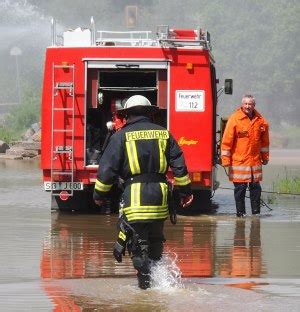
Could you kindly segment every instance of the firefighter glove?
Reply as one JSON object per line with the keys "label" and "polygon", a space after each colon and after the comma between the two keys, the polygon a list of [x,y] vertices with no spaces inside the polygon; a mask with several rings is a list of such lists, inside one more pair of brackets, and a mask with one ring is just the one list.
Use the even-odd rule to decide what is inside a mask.
{"label": "firefighter glove", "polygon": [[114,258],[115,258],[118,263],[121,263],[122,261],[122,255],[125,255],[125,246],[122,245],[117,241],[115,244],[113,251]]}
{"label": "firefighter glove", "polygon": [[193,199],[193,195],[192,194],[187,196],[186,196],[182,198],[181,199],[180,204],[181,202],[181,205],[183,208],[188,206],[192,203]]}

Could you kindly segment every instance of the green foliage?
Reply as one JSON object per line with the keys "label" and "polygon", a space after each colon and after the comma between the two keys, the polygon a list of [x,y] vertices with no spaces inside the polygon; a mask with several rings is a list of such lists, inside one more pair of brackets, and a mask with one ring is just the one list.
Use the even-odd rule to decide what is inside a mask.
{"label": "green foliage", "polygon": [[300,177],[287,177],[275,183],[275,189],[280,193],[299,194],[300,194]]}
{"label": "green foliage", "polygon": [[0,127],[0,139],[8,143],[19,138],[32,124],[38,122],[40,119],[40,93],[31,89],[29,89],[23,93],[24,95],[21,100],[21,104],[18,106],[14,106],[7,115],[4,123]]}
{"label": "green foliage", "polygon": [[32,90],[27,90],[23,98],[19,107],[14,107],[10,112],[8,120],[8,124],[10,128],[19,133],[27,129],[31,125],[36,122],[40,121],[40,94]]}
{"label": "green foliage", "polygon": [[299,194],[300,194],[300,177],[296,176],[290,176],[286,169],[286,172],[285,177],[278,180],[279,181],[274,182],[273,188],[276,192],[280,193]]}
{"label": "green foliage", "polygon": [[18,137],[17,133],[16,133],[11,129],[9,129],[4,126],[0,126],[0,139],[8,144],[9,144],[13,141],[15,141]]}

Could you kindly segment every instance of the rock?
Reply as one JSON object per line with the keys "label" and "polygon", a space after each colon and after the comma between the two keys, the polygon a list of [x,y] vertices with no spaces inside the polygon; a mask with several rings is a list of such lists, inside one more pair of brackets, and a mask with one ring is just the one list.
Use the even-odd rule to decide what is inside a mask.
{"label": "rock", "polygon": [[[39,122],[31,125],[29,129],[22,135],[22,139],[25,141],[38,141],[38,138],[40,138],[40,134],[39,135],[36,133],[40,133],[41,128],[40,122]],[[35,139],[33,138],[34,136],[35,138]]]}
{"label": "rock", "polygon": [[34,134],[35,133],[33,129],[31,128],[29,129],[28,129],[22,137],[22,139],[26,141],[31,139],[31,138]]}
{"label": "rock", "polygon": [[0,154],[0,159],[16,160],[20,160],[24,158],[22,156],[14,155]]}
{"label": "rock", "polygon": [[16,149],[13,145],[13,147],[6,151],[6,155],[9,156],[14,156],[23,158],[22,154],[24,151],[23,149],[17,148]]}
{"label": "rock", "polygon": [[37,150],[25,149],[19,146],[13,146],[12,148],[6,151],[6,155],[18,156],[20,157],[27,158],[31,158],[36,156],[39,155],[39,151]]}
{"label": "rock", "polygon": [[31,138],[33,142],[40,142],[41,140],[41,130],[37,131],[36,134],[35,132]]}
{"label": "rock", "polygon": [[26,142],[21,142],[16,145],[15,147],[21,148],[25,150],[35,150],[40,151],[41,147],[41,146],[40,142],[28,142],[24,141]]}
{"label": "rock", "polygon": [[0,153],[5,153],[7,149],[8,150],[9,149],[9,145],[3,141],[1,139],[0,142]]}
{"label": "rock", "polygon": [[31,128],[34,132],[35,133],[39,132],[41,127],[40,128],[40,123],[38,122],[39,123],[35,123],[31,125]]}

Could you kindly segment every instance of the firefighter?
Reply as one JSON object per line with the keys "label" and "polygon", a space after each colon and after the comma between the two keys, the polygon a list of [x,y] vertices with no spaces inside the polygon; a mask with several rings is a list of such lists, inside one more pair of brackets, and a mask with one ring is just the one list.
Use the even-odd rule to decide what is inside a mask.
{"label": "firefighter", "polygon": [[169,165],[173,172],[175,183],[178,187],[182,206],[187,207],[193,200],[190,184],[191,184],[183,154],[179,146],[168,130],[151,122],[150,116],[158,111],[158,107],[152,105],[146,97],[139,95],[134,95],[125,102],[124,108],[117,111],[126,117],[126,125],[120,130],[113,134],[107,147],[100,161],[94,192],[94,200],[97,205],[103,204],[104,198],[107,197],[112,186],[120,177],[124,182],[124,190],[120,209],[119,228],[119,235],[113,251],[114,256],[118,262],[122,262],[122,256],[125,252],[126,244],[131,256],[133,265],[137,272],[139,287],[145,289],[150,287],[150,273],[151,265],[161,259],[165,239],[163,232],[164,222],[168,216],[168,188],[166,176]]}
{"label": "firefighter", "polygon": [[222,166],[229,167],[229,180],[234,183],[234,195],[235,199],[237,216],[242,217],[246,214],[245,205],[245,196],[247,187],[249,186],[251,207],[252,214],[260,214],[261,188],[260,182],[262,179],[262,165],[267,165],[269,158],[269,126],[266,120],[255,108],[255,98],[251,95],[243,95],[241,106],[238,110],[231,115],[227,123],[222,140],[221,149]]}

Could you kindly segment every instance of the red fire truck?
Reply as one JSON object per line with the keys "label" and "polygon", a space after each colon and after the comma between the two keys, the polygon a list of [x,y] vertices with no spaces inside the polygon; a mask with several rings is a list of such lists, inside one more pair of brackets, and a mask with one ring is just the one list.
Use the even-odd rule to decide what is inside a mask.
{"label": "red fire truck", "polygon": [[[64,32],[61,37],[56,34],[55,20],[52,20],[52,46],[47,48],[46,53],[42,100],[42,124],[41,163],[45,190],[51,192],[52,202],[52,209],[75,210],[93,207],[92,194],[97,172],[99,154],[103,147],[108,130],[106,124],[114,118],[117,106],[122,105],[127,98],[136,94],[143,95],[161,109],[155,117],[155,122],[169,129],[183,149],[192,182],[195,200],[191,210],[197,211],[199,203],[205,197],[209,197],[212,191],[218,187],[215,178],[217,158],[217,138],[216,113],[218,90],[213,56],[211,52],[210,35],[202,30],[171,29],[167,26],[158,26],[155,39],[149,31],[111,32],[105,31],[97,31],[91,18],[91,27],[87,29],[78,28]],[[225,89],[225,93],[231,93],[231,83],[229,79],[219,91]]]}

